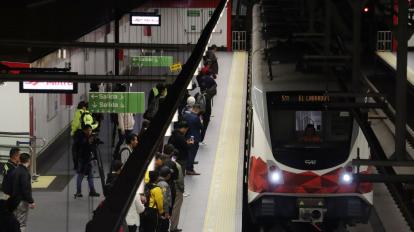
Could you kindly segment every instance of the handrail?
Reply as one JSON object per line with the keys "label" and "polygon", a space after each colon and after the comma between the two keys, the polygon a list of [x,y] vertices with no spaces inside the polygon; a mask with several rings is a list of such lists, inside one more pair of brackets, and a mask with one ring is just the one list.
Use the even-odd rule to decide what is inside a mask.
{"label": "handrail", "polygon": [[46,139],[44,138],[39,138],[35,136],[23,136],[15,135],[3,134],[3,132],[0,132],[0,138],[11,138],[28,139],[38,141],[38,140],[42,142],[42,145],[37,145],[37,141],[35,144],[36,144],[35,148],[41,148],[45,146],[46,144]]}

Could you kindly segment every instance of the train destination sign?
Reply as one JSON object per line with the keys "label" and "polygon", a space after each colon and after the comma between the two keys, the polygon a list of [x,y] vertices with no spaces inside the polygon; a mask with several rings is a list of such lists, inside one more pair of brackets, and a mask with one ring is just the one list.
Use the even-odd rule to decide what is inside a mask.
{"label": "train destination sign", "polygon": [[145,109],[145,92],[89,92],[89,111],[97,113],[144,113]]}
{"label": "train destination sign", "polygon": [[330,96],[322,95],[280,95],[280,101],[283,102],[292,102],[307,103],[305,102],[314,103],[319,103],[330,102]]}

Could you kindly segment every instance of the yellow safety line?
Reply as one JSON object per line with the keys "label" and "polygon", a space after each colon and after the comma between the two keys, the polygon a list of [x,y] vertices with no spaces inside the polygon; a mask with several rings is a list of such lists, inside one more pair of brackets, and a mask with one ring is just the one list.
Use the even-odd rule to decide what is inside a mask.
{"label": "yellow safety line", "polygon": [[228,84],[227,95],[217,148],[209,194],[203,231],[206,232],[233,232],[236,228],[236,216],[238,176],[238,167],[240,156],[240,142],[241,136],[243,101],[244,97],[245,73],[245,67],[247,56],[246,52],[235,52],[233,56],[231,75]]}

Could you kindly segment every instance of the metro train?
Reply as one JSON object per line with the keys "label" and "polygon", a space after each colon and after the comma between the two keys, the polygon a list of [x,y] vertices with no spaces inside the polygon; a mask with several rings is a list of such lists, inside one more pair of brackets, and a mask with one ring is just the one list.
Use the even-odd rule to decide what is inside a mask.
{"label": "metro train", "polygon": [[[301,224],[325,225],[328,231],[340,231],[338,228],[351,224],[367,222],[373,203],[373,187],[371,183],[358,183],[352,177],[356,171],[350,162],[356,158],[367,159],[371,156],[368,143],[350,109],[338,107],[329,107],[341,101],[334,95],[341,92],[341,88],[336,81],[317,73],[313,74],[298,72],[295,63],[279,63],[272,65],[274,77],[271,81],[268,75],[268,69],[263,52],[267,45],[261,37],[260,7],[255,5],[253,12],[253,27],[251,60],[252,74],[251,98],[252,102],[252,125],[249,166],[247,173],[247,201],[250,214],[254,222],[268,225],[287,222]],[[371,173],[371,167],[360,167],[359,173]]]}

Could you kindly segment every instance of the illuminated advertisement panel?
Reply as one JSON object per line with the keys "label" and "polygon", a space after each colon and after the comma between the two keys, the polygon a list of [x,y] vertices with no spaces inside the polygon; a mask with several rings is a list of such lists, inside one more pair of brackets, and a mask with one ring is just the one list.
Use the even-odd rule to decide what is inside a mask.
{"label": "illuminated advertisement panel", "polygon": [[25,93],[77,93],[77,83],[69,82],[42,82],[30,81],[26,81],[24,82],[20,82],[20,92]]}
{"label": "illuminated advertisement panel", "polygon": [[137,26],[160,26],[161,24],[161,16],[153,13],[145,13],[135,12],[130,14],[130,25]]}

